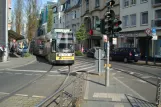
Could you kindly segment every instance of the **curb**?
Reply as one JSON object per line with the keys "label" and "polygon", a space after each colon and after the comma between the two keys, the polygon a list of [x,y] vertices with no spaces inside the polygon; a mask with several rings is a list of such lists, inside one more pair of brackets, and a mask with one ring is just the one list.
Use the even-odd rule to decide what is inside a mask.
{"label": "curb", "polygon": [[[31,64],[35,62],[36,62],[36,58],[32,60],[25,64],[20,65],[8,68],[0,69],[0,71],[8,69],[11,69],[21,67]],[[32,55],[32,57],[33,57],[33,56]]]}

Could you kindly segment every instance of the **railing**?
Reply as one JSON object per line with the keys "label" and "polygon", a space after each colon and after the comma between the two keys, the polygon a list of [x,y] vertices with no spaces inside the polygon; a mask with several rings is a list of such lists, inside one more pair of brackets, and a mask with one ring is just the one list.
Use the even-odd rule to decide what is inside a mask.
{"label": "railing", "polygon": [[71,107],[76,106],[78,103],[82,101],[84,95],[85,87],[85,82],[87,78],[87,74],[84,72],[80,73],[82,74],[77,74],[75,79],[74,79],[71,81],[67,83],[53,94],[45,99],[37,105],[35,106],[38,107],[64,107],[62,106]]}
{"label": "railing", "polygon": [[157,7],[161,5],[161,1],[159,0],[152,0],[152,5],[153,7]]}
{"label": "railing", "polygon": [[161,28],[161,19],[155,19],[157,20],[152,20],[152,27],[156,27]]}

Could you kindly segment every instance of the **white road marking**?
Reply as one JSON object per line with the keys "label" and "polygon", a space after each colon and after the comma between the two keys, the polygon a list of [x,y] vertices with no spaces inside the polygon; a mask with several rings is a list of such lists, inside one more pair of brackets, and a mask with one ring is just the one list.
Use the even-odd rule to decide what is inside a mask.
{"label": "white road marking", "polygon": [[157,77],[149,76],[142,76],[144,77],[140,77],[146,79],[151,78],[155,78]]}
{"label": "white road marking", "polygon": [[113,77],[113,78],[123,85],[130,90],[135,94],[141,98],[143,100],[149,101],[146,99],[138,93],[128,86],[123,82],[117,78],[115,77]]}
{"label": "white road marking", "polygon": [[0,93],[1,94],[9,94],[11,93],[1,92]]}
{"label": "white road marking", "polygon": [[8,72],[4,72],[8,74],[12,74],[14,73]]}
{"label": "white road marking", "polygon": [[40,98],[47,98],[44,96],[40,96],[34,95],[31,97]]}
{"label": "white road marking", "polygon": [[90,70],[87,71],[89,72],[94,72],[96,70],[94,69]]}
{"label": "white road marking", "polygon": [[5,70],[12,71],[17,71],[30,72],[43,72],[43,73],[48,71],[35,70],[24,70],[12,69],[7,69]]}
{"label": "white road marking", "polygon": [[23,74],[21,73],[14,73],[17,75]]}
{"label": "white road marking", "polygon": [[135,72],[130,72],[131,75],[135,74],[133,73]]}
{"label": "white road marking", "polygon": [[121,79],[125,77],[116,77]]}
{"label": "white road marking", "polygon": [[142,83],[147,83],[147,82],[140,79],[132,79],[138,81]]}
{"label": "white road marking", "polygon": [[89,68],[93,68],[95,66],[91,66],[89,67],[88,67],[76,70],[72,71],[74,72],[87,69]]}
{"label": "white road marking", "polygon": [[76,67],[74,67],[75,69],[78,68],[88,66],[93,64],[87,64],[85,65],[80,65]]}
{"label": "white road marking", "polygon": [[63,76],[61,75],[46,75],[49,76]]}
{"label": "white road marking", "polygon": [[119,73],[122,71],[117,71]]}
{"label": "white road marking", "polygon": [[24,94],[14,94],[18,96],[28,97],[28,95]]}
{"label": "white road marking", "polygon": [[49,71],[52,73],[61,73],[58,71]]}
{"label": "white road marking", "polygon": [[24,74],[30,76],[34,74]]}
{"label": "white road marking", "polygon": [[[86,84],[86,88],[85,92],[84,99],[88,99],[89,87],[89,81],[87,81]],[[87,80],[90,80],[90,77],[87,77]]]}
{"label": "white road marking", "polygon": [[42,75],[40,74],[33,74],[36,75]]}
{"label": "white road marking", "polygon": [[116,73],[112,73],[113,76],[117,74]]}

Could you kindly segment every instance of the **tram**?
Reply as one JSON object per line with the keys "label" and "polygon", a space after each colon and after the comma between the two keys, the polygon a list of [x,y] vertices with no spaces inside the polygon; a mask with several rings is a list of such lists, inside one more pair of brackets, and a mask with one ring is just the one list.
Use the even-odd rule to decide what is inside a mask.
{"label": "tram", "polygon": [[74,37],[73,33],[71,29],[52,29],[52,31],[44,35],[39,36],[34,38],[32,42],[31,41],[31,46],[30,48],[32,49],[32,53],[36,55],[44,56],[51,64],[63,64],[70,65],[74,64],[75,56],[74,41]]}

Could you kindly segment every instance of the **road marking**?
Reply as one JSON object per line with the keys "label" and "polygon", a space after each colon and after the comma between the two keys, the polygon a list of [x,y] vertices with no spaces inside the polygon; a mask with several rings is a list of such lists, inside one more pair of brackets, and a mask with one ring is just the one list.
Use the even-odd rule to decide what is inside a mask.
{"label": "road marking", "polygon": [[21,73],[14,73],[17,75],[23,74]]}
{"label": "road marking", "polygon": [[28,97],[28,95],[22,94],[14,94],[18,96]]}
{"label": "road marking", "polygon": [[76,67],[74,67],[75,69],[78,68],[88,66],[93,64],[85,64],[87,65],[82,65],[84,66],[80,65]]}
{"label": "road marking", "polygon": [[35,70],[24,70],[12,69],[5,69],[8,71],[17,71],[30,72],[43,72],[43,73],[48,71]]}
{"label": "road marking", "polygon": [[90,80],[90,77],[87,77],[86,88],[85,92],[84,99],[88,99],[89,87],[89,81],[87,80]]}
{"label": "road marking", "polygon": [[132,79],[142,83],[147,83],[147,82],[140,79]]}
{"label": "road marking", "polygon": [[112,73],[113,76],[117,74],[116,73]]}
{"label": "road marking", "polygon": [[8,72],[3,72],[8,74],[12,74],[14,73]]}
{"label": "road marking", "polygon": [[149,101],[146,99],[138,93],[128,86],[123,82],[117,78],[115,77],[113,77],[113,78],[123,85],[130,90],[135,94],[141,98],[143,100]]}
{"label": "road marking", "polygon": [[155,78],[157,77],[149,76],[142,76],[144,77],[140,77],[146,79],[151,78]]}
{"label": "road marking", "polygon": [[0,93],[1,94],[9,94],[11,93],[1,92]]}
{"label": "road marking", "polygon": [[84,68],[77,70],[72,71],[74,72],[87,69],[89,68],[93,68],[95,66],[92,66]]}
{"label": "road marking", "polygon": [[117,71],[119,73],[122,71]]}
{"label": "road marking", "polygon": [[36,75],[42,75],[40,74],[33,74]]}
{"label": "road marking", "polygon": [[44,96],[40,96],[34,95],[31,97],[40,98],[47,98]]}
{"label": "road marking", "polygon": [[30,76],[34,74],[24,74]]}
{"label": "road marking", "polygon": [[122,79],[125,77],[116,77]]}
{"label": "road marking", "polygon": [[94,69],[90,70],[87,71],[89,72],[94,72],[96,70]]}
{"label": "road marking", "polygon": [[61,73],[58,71],[49,71],[52,73]]}
{"label": "road marking", "polygon": [[131,75],[135,74],[133,73],[135,72],[130,72]]}
{"label": "road marking", "polygon": [[46,75],[49,76],[63,76],[61,75]]}
{"label": "road marking", "polygon": [[119,104],[114,104],[114,107],[123,107],[125,106],[121,103]]}

